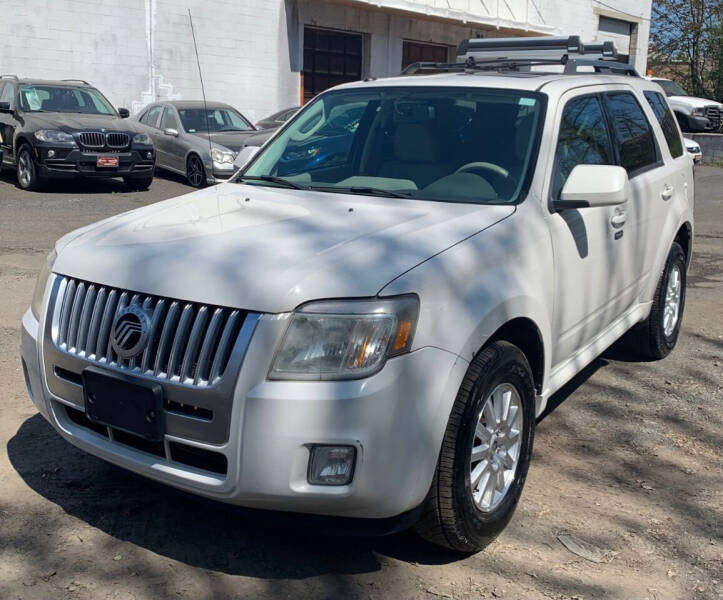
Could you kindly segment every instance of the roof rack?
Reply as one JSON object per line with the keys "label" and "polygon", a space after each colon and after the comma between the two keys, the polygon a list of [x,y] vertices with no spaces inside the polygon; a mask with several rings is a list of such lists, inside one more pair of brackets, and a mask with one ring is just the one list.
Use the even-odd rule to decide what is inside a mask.
{"label": "roof rack", "polygon": [[1,76],[0,74],[0,79],[11,79],[17,81],[20,79],[16,76],[18,75],[10,74],[2,74]]}
{"label": "roof rack", "polygon": [[81,83],[86,85],[90,85],[87,81],[80,79],[63,79],[60,81],[71,83]]}
{"label": "roof rack", "polygon": [[[593,67],[595,73],[601,73],[608,72],[633,76],[640,76],[631,65],[610,60],[602,60],[586,58],[570,58],[566,55],[559,59],[514,58],[481,60],[476,60],[469,56],[465,62],[451,63],[419,62],[411,64],[402,71],[400,75],[410,75],[421,72],[462,72],[471,73],[479,71],[506,71],[529,72],[530,67],[537,66],[543,66],[560,65],[564,66],[563,75],[578,74],[578,67]],[[585,74],[581,70],[579,74]]]}
{"label": "roof rack", "polygon": [[485,38],[464,40],[459,46],[457,53],[458,63],[444,63],[422,62],[414,63],[405,68],[401,74],[406,75],[425,71],[470,72],[485,70],[529,71],[533,66],[558,65],[564,66],[563,74],[577,74],[580,67],[592,67],[596,73],[613,73],[639,76],[633,67],[627,63],[617,62],[617,51],[614,43],[609,41],[583,44],[578,36],[549,37]]}

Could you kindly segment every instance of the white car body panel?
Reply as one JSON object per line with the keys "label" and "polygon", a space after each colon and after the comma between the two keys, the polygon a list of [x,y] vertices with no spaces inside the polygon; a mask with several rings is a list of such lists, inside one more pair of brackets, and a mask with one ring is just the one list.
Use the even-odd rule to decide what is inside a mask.
{"label": "white car body panel", "polygon": [[[539,367],[537,415],[543,411],[548,398],[625,332],[648,315],[659,276],[676,234],[684,228],[693,236],[693,184],[691,155],[672,158],[659,125],[641,91],[660,87],[642,79],[607,75],[516,77],[451,74],[345,84],[342,88],[393,86],[469,86],[538,90],[549,96],[541,141],[526,197],[517,205],[479,205],[338,194],[228,183],[132,211],[71,233],[58,242],[54,273],[131,291],[260,312],[235,385],[228,443],[217,445],[165,437],[225,455],[229,472],[223,477],[154,457],[113,442],[73,424],[62,413],[67,400],[49,392],[43,340],[53,278],[46,288],[43,314],[38,321],[29,310],[23,318],[22,353],[30,394],[36,406],[65,439],[85,450],[138,473],[207,497],[247,506],[354,517],[383,518],[396,516],[419,506],[428,491],[454,399],[471,359],[500,328],[514,319],[524,319],[538,330],[543,351]],[[411,294],[419,295],[420,311],[411,352],[388,360],[382,371],[364,379],[344,381],[272,381],[266,376],[293,309],[311,300]],[[628,200],[621,205],[554,211],[550,199],[550,182],[563,103],[578,96],[614,90],[632,91],[652,125],[660,152],[660,163],[630,178]],[[308,443],[347,444],[356,447],[357,460],[353,482],[334,488],[307,483]]]}

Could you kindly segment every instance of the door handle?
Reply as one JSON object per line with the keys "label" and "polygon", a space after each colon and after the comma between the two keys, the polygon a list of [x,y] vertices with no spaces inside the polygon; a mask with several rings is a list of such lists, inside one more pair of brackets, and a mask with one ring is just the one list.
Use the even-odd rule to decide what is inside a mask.
{"label": "door handle", "polygon": [[626,221],[626,211],[615,212],[610,220],[611,225],[615,228],[619,228],[623,226]]}
{"label": "door handle", "polygon": [[665,184],[661,193],[661,198],[665,201],[669,200],[672,196],[674,191],[674,187],[668,184]]}

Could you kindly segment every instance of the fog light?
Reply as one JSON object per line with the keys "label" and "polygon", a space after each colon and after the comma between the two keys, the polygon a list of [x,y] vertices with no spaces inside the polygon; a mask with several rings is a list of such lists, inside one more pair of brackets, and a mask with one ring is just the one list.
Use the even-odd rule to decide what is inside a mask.
{"label": "fog light", "polygon": [[153,156],[152,152],[148,151],[146,154],[146,158],[149,159],[151,159]]}
{"label": "fog light", "polygon": [[47,155],[48,158],[52,158],[55,156],[55,152],[53,149],[49,149],[51,150],[48,150]]}
{"label": "fog light", "polygon": [[352,481],[356,450],[354,446],[340,446],[320,445],[312,447],[308,473],[308,483],[316,485],[346,485]]}

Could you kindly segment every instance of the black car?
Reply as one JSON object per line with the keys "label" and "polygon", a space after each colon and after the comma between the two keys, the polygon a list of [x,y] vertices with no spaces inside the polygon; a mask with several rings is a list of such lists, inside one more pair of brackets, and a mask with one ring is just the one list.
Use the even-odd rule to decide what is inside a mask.
{"label": "black car", "polygon": [[135,122],[128,120],[129,110],[122,108],[116,110],[100,92],[86,82],[73,80],[51,81],[24,79],[5,75],[0,77],[0,149],[4,151],[2,167],[16,169],[18,183],[22,189],[37,189],[46,179],[57,178],[90,177],[99,178],[122,177],[126,185],[134,189],[147,189],[152,182],[155,164],[155,152],[151,139]]}
{"label": "black car", "polygon": [[286,108],[263,119],[256,123],[256,127],[259,129],[272,129],[277,128],[283,125],[300,110],[301,107],[296,107]]}

